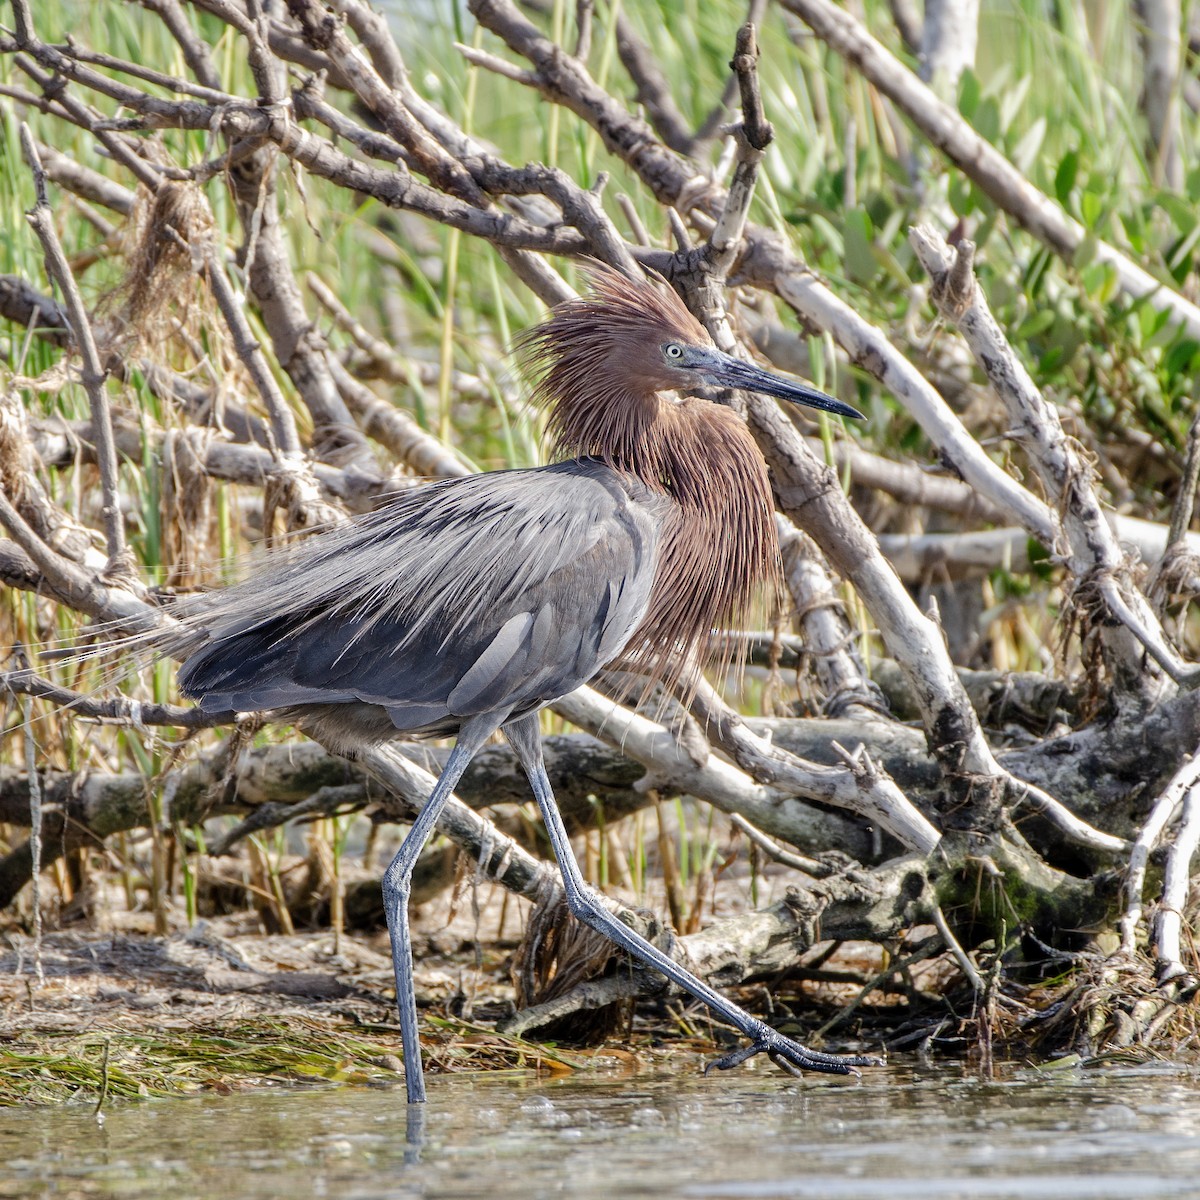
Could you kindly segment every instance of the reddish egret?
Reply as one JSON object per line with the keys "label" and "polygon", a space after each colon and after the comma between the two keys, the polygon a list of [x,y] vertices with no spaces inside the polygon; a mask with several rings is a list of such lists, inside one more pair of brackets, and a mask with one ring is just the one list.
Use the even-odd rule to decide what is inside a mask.
{"label": "reddish egret", "polygon": [[696,387],[748,389],[852,418],[861,413],[821,393],[721,353],[672,290],[596,267],[589,295],[562,303],[520,342],[560,453],[572,456],[551,466],[453,479],[412,491],[356,523],[312,537],[239,586],[207,596],[188,622],[196,637],[179,677],[182,690],[208,710],[283,710],[344,750],[400,735],[457,737],[435,788],[383,877],[409,1101],[424,1100],[407,910],[414,863],[468,762],[498,729],[504,732],[528,776],[559,864],[570,912],[698,998],[750,1041],[712,1065],[725,1070],[762,1051],[785,1068],[844,1074],[877,1060],[812,1052],[737,1007],[618,921],[582,879],[548,781],[541,750],[537,712],[619,659],[647,665],[652,678],[672,685],[776,567],[773,507],[765,463],[744,423],[727,407],[691,395]]}

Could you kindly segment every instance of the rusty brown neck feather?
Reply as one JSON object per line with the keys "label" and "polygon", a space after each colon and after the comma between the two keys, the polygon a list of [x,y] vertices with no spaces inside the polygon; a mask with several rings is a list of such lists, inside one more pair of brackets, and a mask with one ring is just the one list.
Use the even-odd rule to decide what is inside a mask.
{"label": "rusty brown neck feather", "polygon": [[728,657],[716,631],[726,629],[743,612],[762,583],[774,575],[778,558],[771,491],[765,463],[746,426],[731,410],[696,398],[674,404],[660,401],[659,422],[661,437],[655,439],[651,477],[632,464],[633,472],[651,486],[662,486],[676,501],[671,522],[665,531],[649,610],[640,635],[658,662],[654,677],[673,682],[689,661]]}
{"label": "rusty brown neck feather", "polygon": [[551,422],[560,454],[596,456],[674,501],[664,532],[649,611],[629,650],[653,661],[652,681],[670,685],[680,680],[692,662],[724,657],[722,640],[717,634],[741,614],[763,582],[774,577],[778,558],[771,491],[765,463],[746,426],[730,409],[694,397],[677,402],[658,397],[606,392],[601,410],[576,394],[551,405]]}
{"label": "rusty brown neck feather", "polygon": [[560,456],[597,456],[619,471],[635,476],[673,502],[659,548],[659,558],[647,616],[627,652],[653,660],[652,682],[675,683],[723,642],[716,634],[740,614],[760,585],[775,575],[778,559],[771,492],[764,461],[746,426],[730,409],[699,399],[670,400],[659,394],[674,385],[663,369],[662,347],[669,342],[710,346],[707,333],[670,288],[630,281],[603,267],[590,270],[593,293],[557,306],[550,319],[521,336],[517,350],[534,383],[534,397],[548,410],[550,431]]}

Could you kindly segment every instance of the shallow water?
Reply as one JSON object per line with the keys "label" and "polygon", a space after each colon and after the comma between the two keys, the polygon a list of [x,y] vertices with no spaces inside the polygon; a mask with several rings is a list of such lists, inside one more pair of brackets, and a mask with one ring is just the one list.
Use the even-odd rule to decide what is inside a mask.
{"label": "shallow water", "polygon": [[983,1081],[955,1066],[916,1071],[894,1066],[868,1072],[857,1084],[819,1078],[791,1080],[768,1069],[727,1076],[576,1077],[563,1081],[432,1077],[422,1121],[409,1121],[403,1090],[264,1091],[252,1094],[114,1105],[100,1127],[87,1107],[0,1112],[0,1196],[167,1197],[237,1200],[244,1197],[447,1198],[636,1197],[753,1200],[794,1197],[948,1200],[959,1197],[1082,1200],[1200,1197],[1200,1072],[1165,1066],[1013,1073],[1003,1081]]}

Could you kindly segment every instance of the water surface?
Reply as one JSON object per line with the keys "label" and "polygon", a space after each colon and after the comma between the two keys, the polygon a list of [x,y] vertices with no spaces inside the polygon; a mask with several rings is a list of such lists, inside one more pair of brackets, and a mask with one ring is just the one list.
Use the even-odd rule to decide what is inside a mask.
{"label": "water surface", "polygon": [[561,1082],[520,1078],[431,1077],[423,1121],[410,1121],[403,1089],[286,1090],[113,1105],[100,1127],[85,1106],[0,1113],[0,1198],[53,1196],[237,1200],[264,1197],[539,1199],[543,1197],[768,1200],[790,1196],[839,1200],[951,1200],[958,1197],[1030,1200],[1129,1200],[1200,1196],[1200,1074],[1190,1068],[1154,1066],[1016,1073],[988,1082],[955,1065],[916,1070],[896,1066],[868,1072],[858,1084],[820,1078],[793,1080],[766,1069],[707,1078],[688,1072],[667,1076],[576,1076]]}

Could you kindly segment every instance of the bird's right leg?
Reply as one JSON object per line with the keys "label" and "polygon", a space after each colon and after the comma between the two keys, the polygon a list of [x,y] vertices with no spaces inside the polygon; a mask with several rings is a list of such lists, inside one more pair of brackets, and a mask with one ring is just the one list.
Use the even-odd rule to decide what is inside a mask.
{"label": "bird's right leg", "polygon": [[426,1099],[421,1059],[408,913],[412,874],[417,860],[450,796],[472,758],[498,726],[498,720],[490,715],[465,723],[432,792],[414,821],[381,881],[396,984],[396,999],[401,1031],[407,1098],[410,1103],[422,1103]]}
{"label": "bird's right leg", "polygon": [[742,1032],[752,1043],[713,1062],[709,1068],[728,1069],[745,1061],[763,1051],[782,1068],[798,1074],[800,1069],[836,1074],[853,1074],[858,1066],[883,1065],[880,1059],[869,1056],[838,1056],[810,1050],[768,1026],[707,985],[619,920],[582,878],[545,771],[537,718],[536,713],[505,725],[503,730],[528,776],[543,817],[544,824],[561,871],[567,902],[572,914],[634,956],[659,970],[663,975],[708,1006],[719,1017]]}

